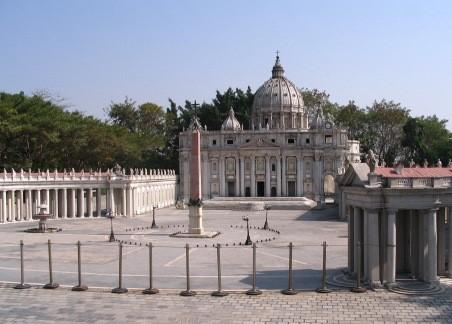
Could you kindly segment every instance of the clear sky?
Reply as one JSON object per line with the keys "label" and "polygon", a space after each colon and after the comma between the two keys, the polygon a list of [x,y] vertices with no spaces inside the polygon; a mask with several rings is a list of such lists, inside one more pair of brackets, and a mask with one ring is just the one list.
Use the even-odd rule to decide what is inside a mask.
{"label": "clear sky", "polygon": [[243,88],[250,85],[253,91],[270,77],[276,49],[280,51],[281,61],[287,76],[299,87],[323,89],[331,94],[331,99],[342,104],[353,98],[361,107],[383,98],[400,102],[417,116],[434,114],[449,120],[448,127],[452,130],[452,1],[342,0],[332,1],[237,1],[233,0],[165,1],[122,1],[0,0],[0,91],[31,93],[36,90],[48,90],[52,95],[64,97],[71,107],[104,119],[104,107],[127,96],[140,103],[150,101],[168,107],[168,97],[182,105],[185,99],[210,102],[217,90],[224,91],[228,86]]}

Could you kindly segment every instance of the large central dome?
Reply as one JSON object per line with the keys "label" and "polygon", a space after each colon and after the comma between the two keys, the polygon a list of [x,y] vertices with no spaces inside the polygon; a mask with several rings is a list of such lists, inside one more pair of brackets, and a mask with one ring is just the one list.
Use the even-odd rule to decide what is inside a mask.
{"label": "large central dome", "polygon": [[284,70],[280,63],[279,55],[277,58],[272,70],[272,77],[267,81],[256,91],[252,108],[251,123],[253,128],[277,128],[304,129],[308,128],[307,117],[305,113],[302,95],[294,83],[284,77]]}

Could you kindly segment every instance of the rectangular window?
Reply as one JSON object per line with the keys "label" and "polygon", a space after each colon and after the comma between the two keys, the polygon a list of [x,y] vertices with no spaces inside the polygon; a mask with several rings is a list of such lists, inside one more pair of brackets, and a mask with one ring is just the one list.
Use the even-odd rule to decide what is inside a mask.
{"label": "rectangular window", "polygon": [[305,142],[306,144],[310,144],[310,138],[306,138]]}
{"label": "rectangular window", "polygon": [[277,141],[273,138],[272,140],[271,138],[271,142],[274,143]]}
{"label": "rectangular window", "polygon": [[212,140],[212,145],[216,145],[216,140],[214,140],[216,139]]}
{"label": "rectangular window", "polygon": [[276,170],[276,165],[273,163],[271,168],[274,173]]}
{"label": "rectangular window", "polygon": [[288,140],[288,144],[295,144],[295,139],[293,138],[289,138]]}
{"label": "rectangular window", "polygon": [[246,143],[250,142],[250,139],[246,139]]}
{"label": "rectangular window", "polygon": [[331,144],[333,143],[333,139],[332,135],[325,135],[325,143],[327,144]]}
{"label": "rectangular window", "polygon": [[231,139],[229,139],[226,141],[228,145],[232,145],[233,144],[233,140]]}

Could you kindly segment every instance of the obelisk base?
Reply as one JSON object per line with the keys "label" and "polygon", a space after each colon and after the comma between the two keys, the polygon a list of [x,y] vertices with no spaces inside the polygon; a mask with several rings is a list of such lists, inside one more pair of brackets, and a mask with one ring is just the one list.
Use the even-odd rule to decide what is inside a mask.
{"label": "obelisk base", "polygon": [[189,221],[188,232],[180,233],[175,233],[170,235],[171,237],[188,238],[211,238],[215,237],[221,233],[217,231],[205,231],[203,227],[202,220],[202,207],[198,206],[189,206]]}
{"label": "obelisk base", "polygon": [[189,206],[189,220],[188,233],[191,234],[203,234],[202,213],[202,207],[198,206]]}

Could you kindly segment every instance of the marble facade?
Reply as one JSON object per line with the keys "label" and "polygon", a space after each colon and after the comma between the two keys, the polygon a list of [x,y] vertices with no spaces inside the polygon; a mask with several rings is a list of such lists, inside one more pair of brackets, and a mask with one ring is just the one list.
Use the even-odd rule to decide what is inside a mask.
{"label": "marble facade", "polygon": [[[209,199],[217,196],[264,197],[304,196],[319,201],[335,197],[335,176],[343,171],[346,161],[354,162],[360,161],[359,142],[348,139],[346,130],[334,124],[328,116],[324,116],[319,108],[314,119],[309,122],[301,93],[293,83],[284,77],[284,72],[278,56],[272,70],[272,78],[256,91],[251,112],[251,129],[245,130],[236,118],[232,107],[220,130],[201,130],[201,151],[203,199]],[[191,134],[191,130],[186,130],[179,135],[180,195],[185,202],[189,201]]]}

